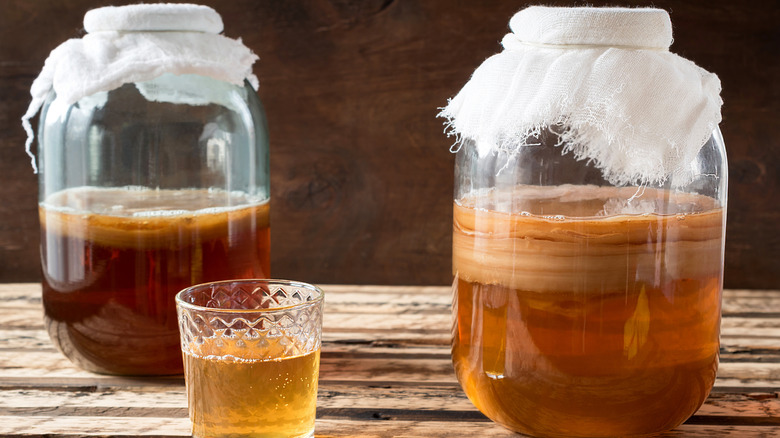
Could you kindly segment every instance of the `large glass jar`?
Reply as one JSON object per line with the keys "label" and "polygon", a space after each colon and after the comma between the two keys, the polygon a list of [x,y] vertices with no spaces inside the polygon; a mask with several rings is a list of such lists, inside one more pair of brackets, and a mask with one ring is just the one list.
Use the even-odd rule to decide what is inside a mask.
{"label": "large glass jar", "polygon": [[726,200],[727,167],[723,143],[718,128],[686,170],[660,185],[612,185],[592,163],[561,153],[560,138],[551,132],[532,139],[529,144],[514,151],[480,154],[472,141],[466,141],[456,157],[453,250],[454,294],[453,361],[458,379],[469,398],[488,417],[512,430],[537,436],[629,436],[653,434],[680,425],[702,405],[714,383],[718,362]]}
{"label": "large glass jar", "polygon": [[453,244],[454,314],[452,357],[457,376],[467,396],[488,417],[514,431],[541,437],[602,437],[647,436],[679,426],[701,406],[714,384],[718,364],[727,182],[726,154],[718,126],[722,102],[718,77],[669,51],[673,32],[668,12],[652,8],[563,8],[532,6],[517,13],[510,21],[511,32],[502,39],[503,51],[487,59],[442,111],[458,141],[455,175]]}
{"label": "large glass jar", "polygon": [[177,292],[193,284],[225,279],[269,277],[269,175],[267,130],[264,111],[254,89],[248,83],[242,87],[200,75],[175,75],[167,73],[148,81],[124,84],[118,88],[84,97],[72,105],[64,104],[53,91],[42,108],[38,133],[39,142],[41,250],[45,320],[51,339],[69,359],[84,369],[104,373],[135,375],[175,374],[183,372],[174,297]]}

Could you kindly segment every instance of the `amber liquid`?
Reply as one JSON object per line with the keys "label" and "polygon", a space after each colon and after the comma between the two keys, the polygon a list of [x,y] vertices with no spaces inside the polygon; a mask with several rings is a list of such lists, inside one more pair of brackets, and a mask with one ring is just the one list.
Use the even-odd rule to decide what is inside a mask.
{"label": "amber liquid", "polygon": [[45,320],[51,339],[70,360],[87,370],[104,373],[131,375],[155,375],[180,374],[183,369],[174,296],[179,291],[196,283],[237,278],[267,278],[269,274],[269,256],[270,240],[268,203],[251,203],[244,195],[202,190],[156,190],[129,188],[106,189],[78,188],[55,193],[39,205]]}
{"label": "amber liquid", "polygon": [[[193,424],[193,436],[197,438],[212,438],[238,436],[261,438],[304,437],[313,436],[315,421],[320,350],[302,355],[269,360],[237,359],[220,350],[220,356],[199,356],[188,353],[184,355],[190,418]],[[202,352],[205,346],[199,346]]]}
{"label": "amber liquid", "polygon": [[[527,201],[508,214],[496,211],[476,197],[460,200],[454,207],[454,294],[453,361],[459,381],[472,402],[488,417],[510,429],[536,436],[642,436],[668,430],[682,423],[700,407],[714,383],[718,363],[723,229],[723,213],[710,198],[648,190],[642,197],[647,202],[679,203],[687,213],[677,212],[600,216],[603,206],[625,201],[635,190],[570,187],[567,197],[556,192],[550,197],[535,189],[528,189]],[[545,214],[554,211],[565,212],[555,218]]]}

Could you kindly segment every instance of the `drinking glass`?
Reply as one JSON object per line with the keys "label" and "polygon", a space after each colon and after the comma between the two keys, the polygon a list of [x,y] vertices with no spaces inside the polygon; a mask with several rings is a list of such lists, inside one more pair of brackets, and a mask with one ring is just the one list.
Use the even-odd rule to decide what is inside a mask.
{"label": "drinking glass", "polygon": [[321,338],[323,293],[318,287],[304,283],[282,280],[235,280],[201,284],[183,290],[176,297],[190,418],[193,424],[193,437],[251,436],[256,437],[312,437],[314,432]]}

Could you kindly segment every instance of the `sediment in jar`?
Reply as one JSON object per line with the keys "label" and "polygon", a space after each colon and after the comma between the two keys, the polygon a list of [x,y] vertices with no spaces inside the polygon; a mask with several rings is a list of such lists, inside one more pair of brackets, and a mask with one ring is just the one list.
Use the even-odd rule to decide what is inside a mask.
{"label": "sediment in jar", "polygon": [[466,395],[486,416],[510,429],[535,436],[567,437],[645,436],[678,426],[701,406],[713,384],[718,364],[723,225],[723,211],[712,198],[663,190],[585,186],[519,187],[508,190],[483,190],[461,198],[454,206],[453,366]]}
{"label": "sediment in jar", "polygon": [[684,278],[704,278],[713,276],[721,271],[723,212],[711,197],[653,189],[620,188],[588,186],[526,187],[502,191],[490,190],[472,194],[454,202],[453,269],[461,280],[475,283],[502,285],[514,289],[541,292],[581,292],[594,288],[601,291],[625,289],[625,285],[638,279],[668,281]]}
{"label": "sediment in jar", "polygon": [[107,247],[120,248],[158,248],[181,244],[188,241],[187,236],[196,234],[202,241],[228,234],[228,224],[252,219],[255,228],[267,228],[269,224],[269,205],[267,201],[257,201],[240,192],[228,192],[217,190],[159,190],[131,187],[109,188],[81,187],[53,193],[40,204],[39,213],[42,228],[49,232],[87,241]]}
{"label": "sediment in jar", "polygon": [[44,317],[51,339],[68,358],[81,367],[92,371],[115,374],[148,375],[181,373],[182,362],[174,296],[178,291],[197,283],[240,278],[268,278],[270,274],[270,233],[267,201],[255,202],[244,194],[210,190],[158,190],[125,187],[121,188],[75,188],[53,194],[40,204],[42,280]]}

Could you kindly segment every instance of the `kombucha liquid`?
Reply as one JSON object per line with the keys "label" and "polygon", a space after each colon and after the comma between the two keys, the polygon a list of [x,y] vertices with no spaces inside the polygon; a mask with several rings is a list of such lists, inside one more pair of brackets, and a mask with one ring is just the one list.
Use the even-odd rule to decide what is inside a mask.
{"label": "kombucha liquid", "polygon": [[459,200],[454,207],[454,292],[453,361],[458,379],[469,398],[486,416],[512,430],[537,436],[641,436],[668,430],[682,423],[701,406],[713,385],[718,364],[724,212],[708,197],[648,189],[633,205],[672,206],[664,213],[603,214],[612,205],[631,207],[627,200],[637,189],[561,186],[554,188],[516,188],[513,193],[482,193]]}
{"label": "kombucha liquid", "polygon": [[302,355],[269,360],[237,358],[226,352],[224,348],[210,346],[206,344],[190,349],[197,351],[219,350],[219,355],[201,356],[185,352],[185,367],[190,417],[193,424],[193,436],[197,438],[213,438],[239,436],[249,436],[257,438],[308,437],[314,434],[320,349]]}
{"label": "kombucha liquid", "polygon": [[174,295],[192,284],[236,278],[267,278],[269,274],[270,227],[268,202],[251,202],[245,194],[203,190],[159,190],[126,187],[122,188],[74,188],[55,193],[39,205],[43,278],[43,301],[46,325],[52,340],[71,361],[85,369],[102,373],[132,375],[182,374],[183,368]]}

